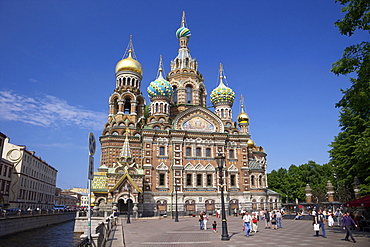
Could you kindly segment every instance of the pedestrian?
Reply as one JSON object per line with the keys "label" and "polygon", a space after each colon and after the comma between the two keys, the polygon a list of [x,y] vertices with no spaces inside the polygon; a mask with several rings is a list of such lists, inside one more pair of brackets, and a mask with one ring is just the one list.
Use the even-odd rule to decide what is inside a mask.
{"label": "pedestrian", "polygon": [[320,227],[322,232],[322,237],[326,238],[325,225],[325,219],[323,213],[321,209],[319,209],[319,210],[313,218],[313,224],[318,224],[319,226],[319,228],[314,230],[316,231],[316,237],[318,237],[319,236]]}
{"label": "pedestrian", "polygon": [[337,208],[335,215],[337,222],[337,224],[340,228],[342,220],[342,216],[343,214],[339,208]]}
{"label": "pedestrian", "polygon": [[206,230],[207,230],[207,227],[208,217],[206,212],[204,212],[203,215],[203,229]]}
{"label": "pedestrian", "polygon": [[203,212],[200,212],[199,217],[200,230],[203,230],[204,219],[203,218]]}
{"label": "pedestrian", "polygon": [[217,209],[217,213],[215,213],[219,216],[217,217],[220,218],[221,210],[219,209]]}
{"label": "pedestrian", "polygon": [[278,228],[282,228],[282,213],[278,210],[276,213],[277,227]]}
{"label": "pedestrian", "polygon": [[343,215],[342,222],[343,229],[346,230],[346,235],[345,240],[348,241],[349,241],[349,239],[348,237],[350,236],[353,242],[356,243],[356,240],[353,238],[352,233],[352,229],[351,231],[352,224],[356,226],[354,227],[357,227],[357,225],[350,215],[349,212],[348,212]]}
{"label": "pedestrian", "polygon": [[249,215],[248,211],[246,211],[244,216],[243,217],[243,224],[242,228],[245,232],[245,236],[248,237],[249,237],[249,235],[251,228],[251,224],[250,226],[252,219],[251,215]]}
{"label": "pedestrian", "polygon": [[237,216],[237,212],[238,212],[237,208],[234,208],[234,216],[236,217]]}
{"label": "pedestrian", "polygon": [[334,214],[330,211],[332,210],[329,210],[328,219],[328,227],[333,227],[334,225]]}
{"label": "pedestrian", "polygon": [[264,214],[265,222],[265,229],[271,228],[270,219],[271,221],[271,215],[269,211],[267,209]]}
{"label": "pedestrian", "polygon": [[256,212],[252,214],[252,232],[253,230],[256,234],[258,230],[258,221],[257,216],[258,212]]}
{"label": "pedestrian", "polygon": [[217,224],[215,220],[213,224],[212,223],[213,231],[216,232],[217,232],[216,227],[217,229]]}
{"label": "pedestrian", "polygon": [[272,228],[273,230],[277,230],[277,217],[275,211],[272,213],[271,220]]}

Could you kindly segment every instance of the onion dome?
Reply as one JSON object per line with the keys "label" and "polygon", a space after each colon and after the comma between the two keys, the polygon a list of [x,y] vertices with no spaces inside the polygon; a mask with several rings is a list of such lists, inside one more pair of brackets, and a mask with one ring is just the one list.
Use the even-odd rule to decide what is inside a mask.
{"label": "onion dome", "polygon": [[128,56],[125,58],[119,61],[116,65],[115,72],[117,73],[121,71],[132,71],[140,74],[141,76],[143,72],[141,64],[135,59],[132,57],[132,53],[134,53],[133,45],[132,40],[132,36],[131,34],[129,44],[126,50],[127,53],[128,51]]}
{"label": "onion dome", "polygon": [[244,123],[248,123],[249,121],[249,116],[243,111],[238,115],[237,120],[238,122],[242,124]]}
{"label": "onion dome", "polygon": [[156,80],[152,81],[149,86],[148,85],[147,91],[150,97],[161,96],[171,97],[173,93],[173,90],[171,85],[168,81],[163,78],[162,73],[162,55],[160,58],[159,75]]}
{"label": "onion dome", "polygon": [[182,17],[182,21],[181,26],[176,32],[176,37],[179,39],[183,37],[185,37],[190,38],[191,34],[190,28],[189,30],[186,26],[185,28],[185,13],[183,10]]}
{"label": "onion dome", "polygon": [[222,82],[223,76],[222,64],[220,64],[220,82],[218,87],[217,87],[211,92],[210,97],[211,101],[214,105],[222,102],[224,103],[233,104],[235,98],[235,94],[233,90],[230,88],[224,85],[223,80]]}
{"label": "onion dome", "polygon": [[141,76],[142,74],[142,67],[140,63],[136,60],[132,58],[132,54],[131,56],[132,51],[130,49],[128,57],[119,61],[116,65],[115,73],[116,71],[116,73],[120,71],[132,71],[140,74]]}
{"label": "onion dome", "polygon": [[249,118],[248,114],[244,112],[244,99],[243,95],[241,95],[240,102],[241,111],[237,118],[237,121],[241,124],[248,124],[249,122]]}
{"label": "onion dome", "polygon": [[176,32],[176,37],[179,39],[183,37],[185,37],[190,38],[191,34],[191,33],[190,29],[189,29],[185,27],[180,27]]}
{"label": "onion dome", "polygon": [[247,143],[249,148],[252,148],[255,144],[253,140],[251,139],[249,139]]}

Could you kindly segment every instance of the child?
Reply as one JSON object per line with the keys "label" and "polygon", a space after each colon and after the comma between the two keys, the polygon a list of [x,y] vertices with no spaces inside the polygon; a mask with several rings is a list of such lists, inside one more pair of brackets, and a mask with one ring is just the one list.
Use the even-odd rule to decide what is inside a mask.
{"label": "child", "polygon": [[217,224],[215,220],[213,224],[212,223],[213,228],[213,231],[216,232],[216,230]]}

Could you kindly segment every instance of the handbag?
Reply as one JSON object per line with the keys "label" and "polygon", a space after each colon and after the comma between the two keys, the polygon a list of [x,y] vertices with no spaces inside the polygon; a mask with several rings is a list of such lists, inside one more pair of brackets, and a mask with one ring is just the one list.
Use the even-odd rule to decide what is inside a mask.
{"label": "handbag", "polygon": [[314,226],[314,231],[319,231],[320,230],[320,226],[321,225],[317,224],[312,225]]}

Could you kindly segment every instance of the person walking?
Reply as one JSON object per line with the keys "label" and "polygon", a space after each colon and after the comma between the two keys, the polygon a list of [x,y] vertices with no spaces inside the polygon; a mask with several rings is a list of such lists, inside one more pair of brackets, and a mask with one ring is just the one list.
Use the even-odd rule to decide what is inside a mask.
{"label": "person walking", "polygon": [[258,212],[254,212],[256,213],[252,213],[252,227],[251,231],[254,231],[256,234],[258,230],[258,220],[257,216]]}
{"label": "person walking", "polygon": [[277,209],[276,216],[277,224],[277,228],[282,228],[282,215],[280,211],[278,210]]}
{"label": "person walking", "polygon": [[329,209],[328,220],[328,227],[333,227],[334,225],[334,215]]}
{"label": "person walking", "polygon": [[[321,209],[319,209],[319,210],[315,216],[314,215],[314,220],[313,224],[319,224],[319,229],[321,228],[322,233],[322,237],[326,238],[325,225],[325,219]],[[316,230],[316,235],[318,238],[319,234],[319,230]]]}
{"label": "person walking", "polygon": [[356,243],[356,241],[353,237],[351,228],[353,223],[354,226],[357,227],[357,225],[350,215],[349,212],[348,212],[343,215],[342,222],[343,229],[346,230],[346,235],[345,240],[348,241],[349,241],[349,239],[348,237],[350,236],[353,242]]}
{"label": "person walking", "polygon": [[336,210],[335,216],[337,221],[337,224],[340,228],[342,220],[342,216],[343,214],[339,208]]}
{"label": "person walking", "polygon": [[271,228],[270,222],[271,218],[271,214],[270,213],[267,209],[264,214],[265,222],[265,229],[270,228]]}
{"label": "person walking", "polygon": [[242,228],[243,228],[245,232],[245,236],[248,237],[249,237],[249,235],[251,228],[251,224],[250,226],[252,219],[251,215],[249,215],[248,211],[246,211],[244,216],[243,217],[243,224]]}
{"label": "person walking", "polygon": [[203,216],[203,212],[200,212],[199,217],[200,230],[203,230],[204,219]]}
{"label": "person walking", "polygon": [[203,229],[206,230],[207,230],[208,215],[207,217],[207,215],[204,211],[203,216]]}
{"label": "person walking", "polygon": [[275,212],[272,212],[271,220],[272,228],[273,230],[277,230],[277,217]]}
{"label": "person walking", "polygon": [[217,224],[215,220],[213,224],[212,225],[214,233],[215,232],[217,232]]}

